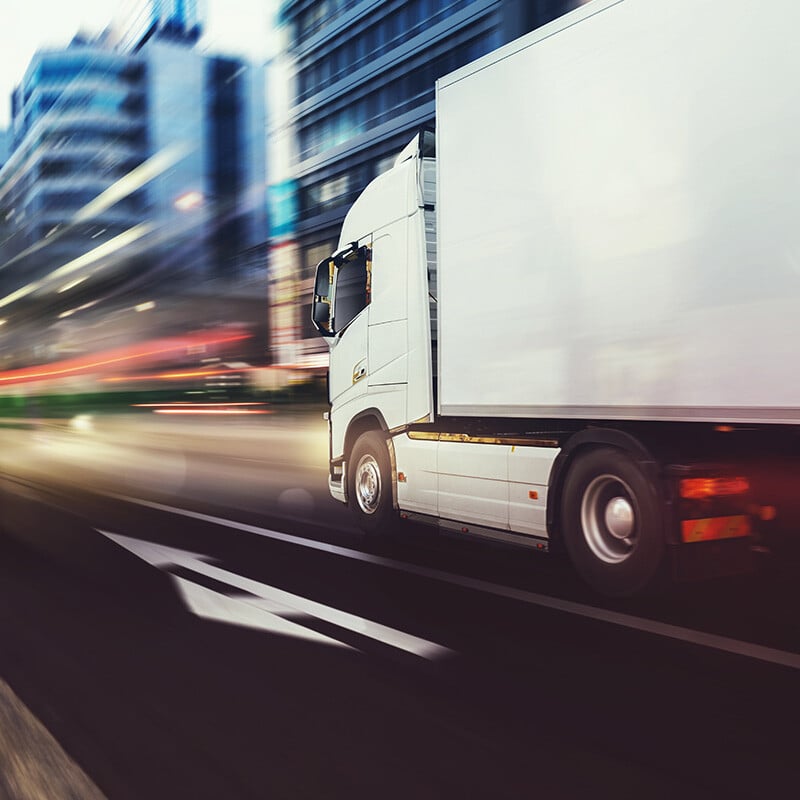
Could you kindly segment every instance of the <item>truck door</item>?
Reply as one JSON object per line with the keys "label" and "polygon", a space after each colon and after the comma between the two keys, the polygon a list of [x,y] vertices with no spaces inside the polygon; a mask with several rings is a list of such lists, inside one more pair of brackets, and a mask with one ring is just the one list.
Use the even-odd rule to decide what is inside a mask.
{"label": "truck door", "polygon": [[359,247],[343,258],[336,270],[333,289],[332,314],[333,329],[337,332],[332,344],[330,356],[330,399],[338,405],[352,400],[366,393],[368,369],[367,356],[367,337],[371,291],[371,254],[368,245],[359,243]]}
{"label": "truck door", "polygon": [[385,386],[406,384],[408,379],[407,288],[407,273],[405,232],[406,220],[401,220],[379,234],[375,234],[372,245],[372,285],[369,330],[368,354],[370,371],[368,380],[369,386]]}

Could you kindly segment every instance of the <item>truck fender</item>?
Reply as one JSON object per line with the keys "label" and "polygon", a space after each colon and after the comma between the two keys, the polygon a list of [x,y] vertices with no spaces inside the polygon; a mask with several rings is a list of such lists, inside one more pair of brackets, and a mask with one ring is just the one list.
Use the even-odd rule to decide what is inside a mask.
{"label": "truck fender", "polygon": [[344,439],[344,449],[340,460],[346,460],[354,445],[356,440],[364,433],[370,430],[378,430],[388,433],[388,427],[382,413],[377,408],[368,408],[354,415],[348,424]]}
{"label": "truck fender", "polygon": [[598,427],[584,429],[571,436],[563,445],[553,464],[550,475],[546,516],[548,535],[553,543],[561,547],[558,517],[560,510],[564,480],[578,452],[601,446],[612,446],[624,451],[634,459],[656,494],[659,503],[665,503],[663,484],[661,478],[660,463],[640,440],[630,433],[619,429]]}
{"label": "truck fender", "polygon": [[392,491],[393,505],[397,509],[396,457],[390,430],[381,412],[375,408],[369,408],[358,413],[349,421],[344,441],[344,451],[341,458],[335,460],[340,463],[346,462],[357,440],[362,434],[372,430],[380,431],[385,435],[391,468],[392,478]]}

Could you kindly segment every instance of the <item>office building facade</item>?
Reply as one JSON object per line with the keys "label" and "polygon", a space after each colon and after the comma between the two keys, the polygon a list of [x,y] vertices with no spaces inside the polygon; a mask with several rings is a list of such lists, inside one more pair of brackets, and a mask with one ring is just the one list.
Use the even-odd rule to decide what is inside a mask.
{"label": "office building facade", "polygon": [[391,166],[395,157],[418,128],[435,122],[434,92],[436,79],[575,7],[576,0],[325,0],[286,0],[279,10],[284,42],[272,65],[271,81],[289,87],[284,97],[276,98],[271,133],[271,187],[274,225],[271,246],[270,276],[273,355],[276,363],[322,371],[327,363],[327,346],[315,334],[310,321],[310,287],[315,264],[335,249],[341,223],[350,204],[370,180]]}
{"label": "office building facade", "polygon": [[48,246],[26,260],[17,272],[37,276],[40,263],[73,258],[86,249],[87,240],[97,245],[134,226],[145,212],[142,194],[134,194],[80,224],[66,225],[78,212],[146,157],[146,126],[144,118],[143,66],[132,58],[106,49],[101,42],[90,42],[77,38],[67,49],[37,52],[12,97],[12,153],[0,173],[0,209],[8,220],[7,239],[1,244],[4,263],[50,239]]}

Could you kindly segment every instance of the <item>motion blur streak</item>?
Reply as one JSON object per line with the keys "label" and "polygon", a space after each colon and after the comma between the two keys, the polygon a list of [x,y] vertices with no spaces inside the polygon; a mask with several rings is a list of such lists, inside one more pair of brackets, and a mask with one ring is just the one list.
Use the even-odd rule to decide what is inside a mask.
{"label": "motion blur streak", "polygon": [[120,250],[146,235],[153,229],[149,223],[141,223],[58,268],[42,279],[28,284],[0,299],[0,307],[6,306],[21,298],[26,296],[43,287],[48,279],[59,279]]}
{"label": "motion blur streak", "polygon": [[198,370],[149,374],[127,375],[105,378],[104,377],[103,382],[114,383],[133,381],[160,380],[178,380],[186,378],[203,377],[212,377],[221,375],[234,373],[239,374],[245,372],[252,371],[248,368],[232,368],[221,370]]}
{"label": "motion blur streak", "polygon": [[144,350],[141,345],[123,348],[82,358],[53,363],[42,367],[24,368],[0,373],[0,382],[7,384],[21,383],[27,381],[79,374],[98,368],[140,359],[184,351],[188,349],[238,341],[250,338],[249,333],[225,334],[220,331],[210,331],[198,334],[162,339],[144,343]]}
{"label": "motion blur streak", "polygon": [[58,315],[58,319],[63,319],[67,318],[71,316],[79,311],[85,310],[92,307],[97,304],[98,300],[94,300],[83,304],[75,308],[63,312]]}
{"label": "motion blur streak", "polygon": [[124,176],[78,211],[73,218],[73,225],[87,220],[90,220],[105,211],[167,170],[191,152],[191,148],[183,143],[177,143],[156,154]]}
{"label": "motion blur streak", "polygon": [[79,285],[85,281],[88,276],[82,276],[69,282],[61,287],[57,290],[59,294],[63,293]]}
{"label": "motion blur streak", "polygon": [[269,410],[265,409],[246,409],[224,408],[213,409],[203,408],[156,408],[153,413],[164,414],[221,415],[269,414],[273,412]]}
{"label": "motion blur streak", "polygon": [[[101,214],[173,166],[188,155],[193,149],[184,143],[178,143],[164,149],[134,169],[88,203],[75,214],[70,223],[57,230],[53,230],[46,237],[2,264],[0,268],[7,267],[46,246],[52,244],[66,234],[70,228]],[[34,164],[39,155],[35,151],[26,165]],[[8,184],[0,193],[0,198],[14,185]],[[0,307],[6,303],[0,302]]]}
{"label": "motion blur streak", "polygon": [[145,408],[218,408],[222,407],[227,408],[250,406],[263,406],[263,403],[251,402],[233,402],[229,403],[180,403],[170,404],[146,403],[132,404],[132,407]]}

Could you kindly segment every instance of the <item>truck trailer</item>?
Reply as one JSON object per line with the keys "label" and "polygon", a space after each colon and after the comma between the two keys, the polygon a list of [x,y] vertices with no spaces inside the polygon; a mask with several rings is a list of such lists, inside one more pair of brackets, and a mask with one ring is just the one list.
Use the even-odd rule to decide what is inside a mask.
{"label": "truck trailer", "polygon": [[330,344],[329,392],[330,492],[351,507],[363,529],[378,534],[405,519],[431,523],[446,531],[544,550],[564,549],[583,578],[604,594],[634,595],[667,578],[688,579],[748,570],[770,520],[789,511],[797,488],[800,410],[800,141],[800,50],[793,39],[800,12],[793,0],[777,0],[766,10],[750,0],[596,0],[436,81],[436,128],[416,135],[389,170],[372,181],[347,212],[337,251],[318,265],[312,307],[314,325]]}

